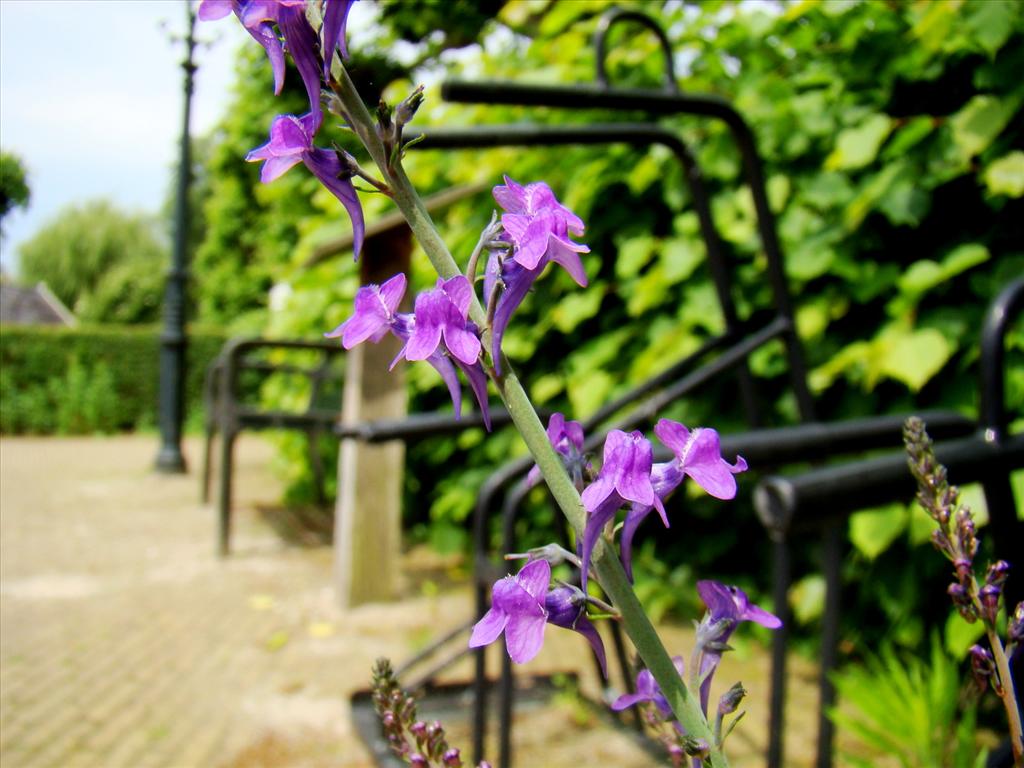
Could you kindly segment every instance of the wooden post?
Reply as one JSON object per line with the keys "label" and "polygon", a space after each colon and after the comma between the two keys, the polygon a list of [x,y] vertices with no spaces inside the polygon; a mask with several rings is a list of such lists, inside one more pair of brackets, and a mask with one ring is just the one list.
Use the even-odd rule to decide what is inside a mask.
{"label": "wooden post", "polygon": [[[402,477],[405,451],[403,442],[395,442],[372,445],[355,440],[342,440],[339,458],[334,560],[335,581],[342,608],[396,597],[400,582]],[[363,343],[348,353],[342,412],[343,423],[356,423],[378,419],[401,419],[407,414],[407,398],[403,363],[388,372],[388,366],[401,348],[401,341],[390,335],[377,344]],[[360,282],[380,284],[398,272],[408,273],[412,246],[411,233],[404,224],[367,237],[360,260]]]}

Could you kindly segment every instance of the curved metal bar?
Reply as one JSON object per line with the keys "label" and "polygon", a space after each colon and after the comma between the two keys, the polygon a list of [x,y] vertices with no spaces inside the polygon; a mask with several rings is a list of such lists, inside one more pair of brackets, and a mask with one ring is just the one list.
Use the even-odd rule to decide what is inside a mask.
{"label": "curved metal bar", "polygon": [[[571,144],[583,145],[617,143],[646,146],[660,143],[670,150],[679,162],[692,195],[693,203],[707,250],[708,263],[728,334],[733,335],[738,332],[740,323],[734,301],[729,273],[730,267],[713,220],[703,174],[685,142],[674,131],[649,123],[609,123],[571,126],[529,125],[499,125],[433,131],[422,135],[412,134],[408,141],[417,140],[416,148],[439,149],[487,148],[497,146],[553,146]],[[745,364],[737,373],[741,400],[752,427],[760,424],[760,418],[754,386]]]}
{"label": "curved metal bar", "polygon": [[[1024,311],[1024,278],[1020,278],[1004,288],[990,304],[984,321],[980,342],[980,399],[979,416],[983,440],[999,445],[1014,438],[1008,434],[1010,418],[1006,411],[1005,398],[1005,338],[1011,322]],[[1024,524],[1017,517],[1013,490],[1008,476],[992,479],[983,485],[994,549],[994,557],[1012,560],[1016,553],[1014,542],[1020,542],[1024,533]],[[1024,576],[1013,573],[1004,586],[1004,598],[1006,606],[1013,606],[1024,599]],[[1024,662],[1019,653],[1012,665],[1012,675],[1020,677]]]}
{"label": "curved metal bar", "polygon": [[603,14],[599,20],[594,36],[594,42],[596,58],[596,81],[605,88],[610,87],[606,69],[606,39],[611,27],[622,21],[631,21],[639,23],[655,34],[662,49],[665,65],[663,80],[663,90],[672,93],[678,93],[671,45],[664,31],[658,22],[650,16],[640,11],[619,8],[612,8]]}
{"label": "curved metal bar", "polygon": [[1005,385],[1004,376],[1005,338],[1009,324],[1024,308],[1024,278],[1020,278],[1003,289],[991,303],[985,318],[980,341],[981,349],[980,369],[981,383],[980,421],[985,431],[985,439],[998,441],[1005,435],[1008,421],[1005,409]]}
{"label": "curved metal bar", "polygon": [[[782,314],[793,318],[793,304],[784,272],[781,251],[776,232],[775,219],[767,200],[763,168],[750,127],[736,109],[725,99],[713,95],[673,93],[644,89],[615,89],[585,84],[569,86],[542,86],[487,82],[448,81],[442,84],[442,98],[454,102],[556,107],[566,109],[607,109],[665,115],[688,114],[723,120],[730,129],[739,149],[746,179],[754,201],[760,239],[767,258],[768,272],[775,305]],[[802,420],[813,421],[815,408],[808,386],[803,350],[794,330],[784,337],[789,363],[791,381]]]}

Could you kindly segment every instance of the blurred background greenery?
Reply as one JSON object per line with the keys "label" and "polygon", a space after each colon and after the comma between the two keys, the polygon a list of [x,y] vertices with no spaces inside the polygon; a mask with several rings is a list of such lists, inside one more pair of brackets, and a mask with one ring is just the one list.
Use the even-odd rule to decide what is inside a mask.
{"label": "blurred background greenery", "polygon": [[[657,16],[672,42],[680,88],[731,99],[751,124],[762,156],[821,418],[831,420],[936,406],[977,413],[977,340],[984,306],[1009,279],[1024,274],[1024,12],[1016,1],[705,3],[669,2],[625,3]],[[538,404],[578,418],[692,350],[722,325],[703,258],[704,248],[681,171],[666,150],[614,147],[409,153],[407,169],[424,194],[471,182],[493,187],[505,173],[522,182],[544,179],[587,224],[589,288],[580,291],[560,270],[546,276],[513,319],[504,346]],[[293,71],[277,99],[262,50],[252,45],[238,55],[236,82],[216,131],[196,141],[191,316],[196,326],[220,333],[315,338],[348,316],[359,276],[348,252],[308,265],[314,252],[350,231],[341,205],[300,168],[265,186],[244,154],[264,142],[272,115],[303,110],[304,91]],[[415,122],[422,127],[529,121],[563,124],[622,118],[621,114],[445,104],[437,87],[444,77],[553,84],[593,83],[595,64],[591,38],[608,1],[382,2],[352,44],[351,72],[367,101],[402,99],[417,83],[427,83],[427,99]],[[961,651],[970,639],[945,624],[948,607],[928,598],[943,582],[945,565],[927,543],[927,519],[903,504],[857,514],[850,523],[844,653],[854,656],[882,641],[904,648],[924,648],[937,627],[950,651]],[[693,497],[673,537],[639,535],[638,589],[656,617],[688,607],[693,577],[725,576],[757,591],[767,586],[767,540],[748,505],[708,505]],[[497,464],[524,450],[513,432],[471,433],[414,444],[407,456],[405,522],[409,540],[450,552],[467,548],[466,522],[479,486]],[[750,194],[742,185],[738,154],[724,125],[681,118],[667,120],[693,147],[714,197],[713,213],[741,286],[740,312],[747,316],[770,303]],[[88,258],[67,255],[69,287],[55,277],[50,287],[88,321],[147,323],[155,318],[148,282],[131,259],[110,262],[98,244]],[[641,28],[623,23],[610,34],[609,74],[615,84],[655,88],[663,67],[656,39]],[[454,255],[464,262],[495,206],[486,191],[450,206],[436,217]],[[772,425],[797,419],[780,349],[769,347],[751,360],[753,374],[772,406]],[[668,416],[729,431],[743,426],[726,387],[676,405]],[[307,501],[313,492],[303,437],[278,437],[291,501]],[[412,411],[451,408],[441,383],[429,366],[409,366]],[[24,343],[4,333],[3,431],[74,430],[72,423],[27,426],[12,413],[9,367]],[[518,525],[522,547],[551,539],[556,522],[539,489]],[[31,256],[46,238],[88,242],[62,233],[81,216],[114,218],[114,211],[73,211],[22,249],[25,274],[43,277]],[[814,576],[798,583],[792,597],[798,621],[812,631],[820,614],[823,584]],[[1024,403],[1024,334],[1012,334],[1007,396],[1018,420]],[[414,288],[432,284],[429,264],[417,253],[411,278]],[[368,221],[391,210],[383,196],[363,195]],[[118,234],[148,243],[140,221],[119,221]],[[354,151],[352,139],[333,126],[324,137]],[[295,395],[270,385],[267,402]],[[329,467],[337,452],[329,442],[322,446]]]}

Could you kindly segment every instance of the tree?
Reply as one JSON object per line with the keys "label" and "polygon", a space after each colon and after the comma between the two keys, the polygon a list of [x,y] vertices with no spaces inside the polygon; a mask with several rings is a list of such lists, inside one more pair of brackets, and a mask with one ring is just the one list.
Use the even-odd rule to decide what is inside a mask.
{"label": "tree", "polygon": [[98,322],[144,323],[158,319],[168,248],[157,221],[150,216],[122,211],[106,200],[95,200],[65,208],[43,226],[37,234],[19,248],[20,271],[23,278],[31,282],[44,281],[56,295],[82,319]]}
{"label": "tree", "polygon": [[30,198],[30,191],[27,181],[27,175],[22,162],[20,158],[12,153],[0,149],[0,221],[14,208],[26,208]]}

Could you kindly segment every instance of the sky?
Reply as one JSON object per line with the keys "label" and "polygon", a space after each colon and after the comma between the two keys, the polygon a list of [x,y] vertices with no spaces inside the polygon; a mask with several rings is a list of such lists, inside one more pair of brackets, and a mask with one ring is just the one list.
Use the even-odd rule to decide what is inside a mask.
{"label": "sky", "polygon": [[[0,0],[0,147],[19,155],[27,168],[31,198],[28,210],[17,209],[4,218],[0,256],[5,274],[16,273],[16,248],[66,205],[107,196],[125,209],[157,212],[167,194],[171,169],[179,157],[183,102],[183,43],[171,40],[184,34],[186,23],[184,0]],[[234,54],[240,44],[250,39],[238,23],[225,19],[217,22],[197,23],[197,38],[206,43],[196,53],[197,71],[191,123],[193,136],[209,131],[222,114],[233,77]]]}

